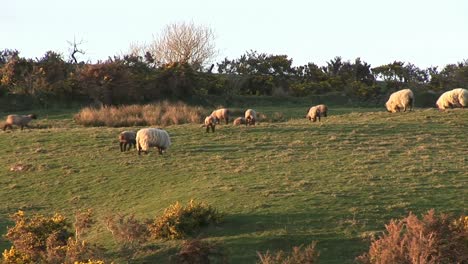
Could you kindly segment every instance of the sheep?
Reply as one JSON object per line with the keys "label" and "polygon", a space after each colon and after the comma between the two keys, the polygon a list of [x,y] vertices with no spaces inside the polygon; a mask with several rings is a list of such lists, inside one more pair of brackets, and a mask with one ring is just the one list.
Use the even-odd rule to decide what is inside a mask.
{"label": "sheep", "polygon": [[468,90],[466,89],[461,88],[457,88],[450,91],[448,91],[442,94],[439,98],[436,103],[437,108],[441,109],[442,110],[448,108],[459,107],[463,108],[468,106]]}
{"label": "sheep", "polygon": [[143,150],[147,155],[150,147],[157,147],[160,155],[162,155],[164,151],[169,148],[171,144],[171,140],[169,134],[165,130],[157,128],[145,128],[138,131],[136,135],[136,144],[139,156]]}
{"label": "sheep", "polygon": [[246,124],[246,121],[244,117],[239,117],[235,119],[233,123],[233,124],[237,126],[237,125]]}
{"label": "sheep", "polygon": [[224,119],[226,124],[228,124],[229,120],[230,110],[226,108],[223,108],[215,110],[211,113],[211,117],[212,116],[216,119],[216,123],[218,123],[219,124],[221,119]]}
{"label": "sheep", "polygon": [[120,133],[118,139],[119,139],[120,147],[121,152],[127,151],[127,144],[128,146],[128,150],[130,150],[132,146],[136,148],[136,132],[132,131],[124,131]]}
{"label": "sheep", "polygon": [[326,117],[327,117],[328,108],[325,104],[321,104],[316,106],[320,112],[321,116]]}
{"label": "sheep", "polygon": [[33,114],[29,114],[31,115],[8,115],[3,129],[4,131],[9,127],[10,129],[14,129],[11,127],[14,125],[19,126],[23,131],[23,127],[29,127],[28,124],[32,119],[37,119],[37,115]]}
{"label": "sheep", "polygon": [[402,108],[405,113],[408,108],[409,108],[410,112],[413,108],[414,106],[414,96],[413,92],[409,89],[405,89],[397,91],[391,94],[388,100],[385,105],[388,111],[392,113],[399,112]]}
{"label": "sheep", "polygon": [[211,115],[209,116],[207,116],[204,121],[204,125],[202,125],[202,127],[206,127],[206,131],[208,134],[210,127],[211,127],[213,134],[215,131],[216,121],[216,117],[214,117]]}
{"label": "sheep", "polygon": [[306,116],[309,120],[309,121],[316,122],[317,118],[320,123],[321,113],[318,106],[314,106],[310,108]]}
{"label": "sheep", "polygon": [[257,115],[256,111],[252,109],[247,109],[245,113],[245,122],[246,126],[249,125],[255,125],[255,123],[257,119]]}

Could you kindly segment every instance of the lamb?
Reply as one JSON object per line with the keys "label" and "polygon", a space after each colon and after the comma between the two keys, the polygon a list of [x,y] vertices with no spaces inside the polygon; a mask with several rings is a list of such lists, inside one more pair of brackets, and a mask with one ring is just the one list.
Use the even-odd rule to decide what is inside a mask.
{"label": "lamb", "polygon": [[321,113],[318,106],[314,106],[310,108],[306,116],[309,120],[309,121],[316,122],[317,118],[320,123],[320,121]]}
{"label": "lamb", "polygon": [[206,131],[208,134],[210,127],[211,127],[213,134],[215,131],[216,121],[216,117],[214,117],[211,115],[209,116],[207,116],[204,121],[204,125],[201,127],[206,127]]}
{"label": "lamb", "polygon": [[237,125],[246,124],[246,121],[244,117],[239,117],[235,119],[233,123],[233,124],[237,126]]}
{"label": "lamb", "polygon": [[127,151],[127,144],[128,146],[128,150],[130,150],[133,144],[133,147],[136,147],[136,132],[132,131],[124,131],[120,133],[118,138],[120,143],[120,148],[121,152]]}
{"label": "lamb", "polygon": [[388,100],[385,105],[388,111],[393,113],[397,112],[401,112],[400,111],[402,108],[405,113],[408,108],[409,108],[410,112],[413,108],[414,106],[414,96],[413,92],[409,89],[405,89],[398,91],[391,94]]}
{"label": "lamb", "polygon": [[441,110],[449,108],[458,107],[459,107],[463,108],[468,106],[468,90],[466,89],[461,88],[457,88],[450,91],[448,91],[442,94],[439,98],[436,103],[437,108],[441,109]]}
{"label": "lamb", "polygon": [[316,106],[317,108],[320,112],[321,116],[326,117],[327,117],[328,108],[325,104],[321,104]]}
{"label": "lamb", "polygon": [[171,144],[171,140],[169,134],[165,130],[157,128],[145,128],[138,131],[136,135],[136,146],[138,151],[138,155],[141,155],[142,150],[147,155],[150,147],[157,147],[160,155],[162,155],[164,151],[169,148]]}
{"label": "lamb", "polygon": [[247,109],[245,113],[245,124],[248,125],[255,125],[255,123],[257,119],[257,115],[256,111],[252,109]]}
{"label": "lamb", "polygon": [[37,117],[35,114],[32,114],[28,115],[8,115],[3,129],[4,131],[9,127],[10,129],[14,129],[11,127],[14,125],[19,126],[22,131],[24,127],[29,127],[28,124],[32,119],[37,119]]}
{"label": "lamb", "polygon": [[211,117],[212,116],[216,119],[216,123],[218,123],[219,124],[221,119],[224,119],[226,124],[228,124],[229,120],[230,110],[226,108],[223,108],[215,110],[211,113]]}

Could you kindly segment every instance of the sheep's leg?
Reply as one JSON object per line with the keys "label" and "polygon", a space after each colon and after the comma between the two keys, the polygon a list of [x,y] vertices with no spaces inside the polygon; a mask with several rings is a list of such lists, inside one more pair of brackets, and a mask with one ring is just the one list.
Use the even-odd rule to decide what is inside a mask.
{"label": "sheep's leg", "polygon": [[160,148],[158,147],[159,154],[162,155],[163,153],[163,152],[162,148]]}
{"label": "sheep's leg", "polygon": [[214,125],[211,127],[212,129],[213,134],[215,131],[215,126]]}
{"label": "sheep's leg", "polygon": [[210,132],[209,131],[210,126],[206,126],[206,133]]}
{"label": "sheep's leg", "polygon": [[124,151],[123,146],[123,142],[120,142],[120,151],[123,152]]}

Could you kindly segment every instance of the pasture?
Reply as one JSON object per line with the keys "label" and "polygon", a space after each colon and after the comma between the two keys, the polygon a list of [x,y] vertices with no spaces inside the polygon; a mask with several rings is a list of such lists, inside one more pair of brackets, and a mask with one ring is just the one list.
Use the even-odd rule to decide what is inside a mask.
{"label": "pasture", "polygon": [[[103,216],[113,213],[134,213],[139,218],[153,218],[163,213],[164,209],[177,201],[185,204],[191,199],[206,202],[225,214],[224,223],[201,230],[199,237],[212,241],[222,242],[231,263],[255,263],[258,251],[284,249],[316,241],[321,263],[351,263],[368,248],[370,237],[381,232],[390,219],[406,217],[409,211],[419,215],[434,207],[439,212],[465,214],[468,189],[468,109],[458,109],[441,112],[434,109],[417,109],[413,112],[390,114],[382,108],[330,108],[329,116],[314,124],[304,118],[307,108],[298,106],[276,107],[251,107],[269,116],[282,114],[284,122],[262,122],[255,127],[218,125],[215,133],[208,133],[196,123],[164,127],[172,137],[172,147],[161,157],[155,149],[148,155],[138,156],[135,149],[121,154],[117,140],[119,132],[131,128],[84,127],[73,123],[73,111],[39,112],[39,119],[31,122],[40,128],[0,132],[0,144],[3,150],[0,154],[0,234],[5,234],[7,225],[11,225],[8,215],[20,209],[29,214],[39,213],[49,215],[59,211],[72,218],[74,210],[93,208],[97,222],[85,239],[105,246],[109,252],[109,258],[120,262],[116,252],[117,246],[102,223]],[[152,249],[141,253],[135,263],[166,263],[169,255],[176,252],[180,241],[151,241]],[[8,242],[0,238],[0,251],[10,247]],[[10,169],[19,164],[25,168],[19,172]]]}

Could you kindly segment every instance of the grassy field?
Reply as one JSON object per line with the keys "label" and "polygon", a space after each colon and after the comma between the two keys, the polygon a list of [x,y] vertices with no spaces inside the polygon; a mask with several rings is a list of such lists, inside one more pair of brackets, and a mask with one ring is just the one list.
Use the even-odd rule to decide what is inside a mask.
{"label": "grassy field", "polygon": [[[140,218],[152,218],[161,214],[165,208],[177,201],[187,203],[191,198],[208,203],[226,214],[224,224],[202,230],[200,237],[224,243],[231,263],[255,263],[257,251],[282,249],[289,250],[294,246],[315,241],[320,252],[320,263],[353,263],[354,258],[367,250],[371,236],[382,231],[389,219],[405,217],[410,211],[419,215],[434,207],[439,212],[459,214],[466,213],[468,187],[468,111],[460,109],[441,112],[434,109],[418,109],[414,112],[391,114],[380,109],[360,108],[332,108],[322,123],[311,123],[303,118],[307,109],[300,106],[282,107],[254,107],[268,116],[281,115],[286,122],[261,123],[255,127],[235,127],[231,125],[219,125],[215,134],[207,133],[198,123],[164,127],[171,134],[173,145],[164,156],[159,156],[156,151],[139,157],[135,151],[120,153],[117,138],[118,133],[129,128],[86,128],[73,123],[73,111],[40,112],[38,120],[32,123],[40,128],[0,132],[0,145],[4,148],[0,155],[0,234],[5,234],[7,225],[11,225],[8,215],[20,209],[30,214],[39,213],[49,215],[59,211],[72,218],[74,210],[92,208],[96,215],[97,222],[86,239],[101,244],[108,249],[110,258],[117,258],[115,242],[102,223],[103,217],[114,212],[133,213]],[[166,263],[168,255],[176,252],[180,241],[153,241],[152,251],[140,255],[136,263]],[[11,167],[20,164],[26,167],[26,171],[10,171]],[[0,251],[10,246],[8,242],[0,239]]]}

